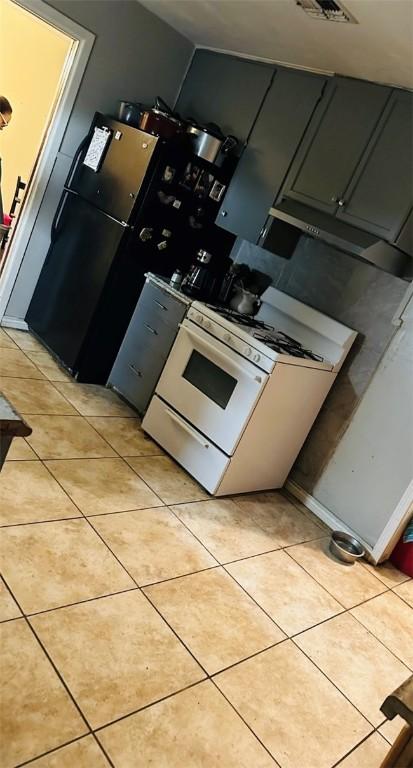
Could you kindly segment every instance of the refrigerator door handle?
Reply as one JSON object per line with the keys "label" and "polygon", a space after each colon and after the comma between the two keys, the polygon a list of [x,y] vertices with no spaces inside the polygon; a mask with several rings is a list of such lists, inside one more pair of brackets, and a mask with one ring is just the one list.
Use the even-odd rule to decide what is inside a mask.
{"label": "refrigerator door handle", "polygon": [[61,197],[53,219],[51,227],[51,243],[55,242],[58,234],[58,226],[64,205],[68,195],[68,193],[65,189]]}
{"label": "refrigerator door handle", "polygon": [[86,145],[89,145],[92,137],[92,132],[90,131],[83,139],[80,143],[74,155],[68,174],[65,185],[65,187],[70,188],[75,172],[77,168],[80,157]]}

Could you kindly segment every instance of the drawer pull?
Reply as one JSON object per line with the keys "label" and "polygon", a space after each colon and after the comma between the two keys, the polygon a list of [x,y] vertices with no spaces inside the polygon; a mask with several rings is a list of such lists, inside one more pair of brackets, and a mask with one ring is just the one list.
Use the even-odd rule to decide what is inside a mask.
{"label": "drawer pull", "polygon": [[133,364],[129,364],[129,368],[131,369],[133,373],[139,377],[142,377],[142,372],[135,368]]}
{"label": "drawer pull", "polygon": [[148,331],[154,335],[158,335],[158,332],[149,325],[146,323],[144,323],[144,325],[147,329]]}
{"label": "drawer pull", "polygon": [[158,307],[165,311],[167,311],[167,307],[166,307],[160,302],[156,300],[153,301],[158,305]]}

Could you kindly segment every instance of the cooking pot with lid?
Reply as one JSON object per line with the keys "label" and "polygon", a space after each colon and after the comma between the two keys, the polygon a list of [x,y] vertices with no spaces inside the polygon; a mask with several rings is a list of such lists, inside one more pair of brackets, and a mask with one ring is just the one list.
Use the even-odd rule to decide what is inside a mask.
{"label": "cooking pot with lid", "polygon": [[186,130],[192,145],[192,151],[199,157],[211,163],[215,162],[220,152],[225,154],[236,147],[238,142],[235,137],[230,135],[225,137],[220,130],[215,124],[209,124],[205,127],[198,125],[192,119]]}
{"label": "cooking pot with lid", "polygon": [[154,108],[144,110],[141,117],[139,127],[144,131],[166,139],[170,138],[184,131],[184,125],[178,116],[174,115],[169,106],[160,97],[156,97]]}
{"label": "cooking pot with lid", "polygon": [[118,111],[118,118],[121,122],[126,123],[134,127],[139,127],[142,114],[144,109],[143,105],[139,103],[135,103],[127,101],[120,101]]}

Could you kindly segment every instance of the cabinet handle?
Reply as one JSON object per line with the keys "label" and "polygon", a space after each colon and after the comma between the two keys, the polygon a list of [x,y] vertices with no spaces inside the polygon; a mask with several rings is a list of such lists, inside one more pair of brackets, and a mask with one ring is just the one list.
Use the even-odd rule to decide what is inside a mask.
{"label": "cabinet handle", "polygon": [[144,325],[147,329],[150,332],[154,335],[158,335],[158,332],[150,326],[148,324],[144,323]]}
{"label": "cabinet handle", "polygon": [[226,217],[227,216],[227,212],[228,211],[225,210],[221,211],[221,215],[222,217]]}
{"label": "cabinet handle", "polygon": [[194,439],[204,448],[210,448],[210,443],[206,442],[202,435],[198,433],[190,427],[173,412],[169,408],[165,407],[166,412],[169,416],[182,430],[186,432]]}
{"label": "cabinet handle", "polygon": [[156,300],[154,300],[155,304],[157,304],[162,310],[167,311],[167,307],[166,307],[160,302]]}
{"label": "cabinet handle", "polygon": [[339,207],[344,207],[346,203],[347,202],[343,199],[339,199],[338,202]]}
{"label": "cabinet handle", "polygon": [[128,364],[130,369],[131,369],[133,373],[135,373],[138,377],[142,377],[142,374],[139,370],[135,368],[133,364]]}

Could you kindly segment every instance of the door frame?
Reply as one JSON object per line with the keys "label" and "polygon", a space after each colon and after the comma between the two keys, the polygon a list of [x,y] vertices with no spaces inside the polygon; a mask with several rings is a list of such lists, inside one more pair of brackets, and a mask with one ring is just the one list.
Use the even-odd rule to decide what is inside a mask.
{"label": "door frame", "polygon": [[3,319],[21,265],[36,222],[37,217],[72,110],[95,40],[95,35],[41,0],[13,0],[14,3],[72,38],[77,45],[66,63],[67,69],[66,78],[43,144],[38,159],[24,203],[24,207],[15,233],[9,247],[5,265],[0,280],[0,323]]}

